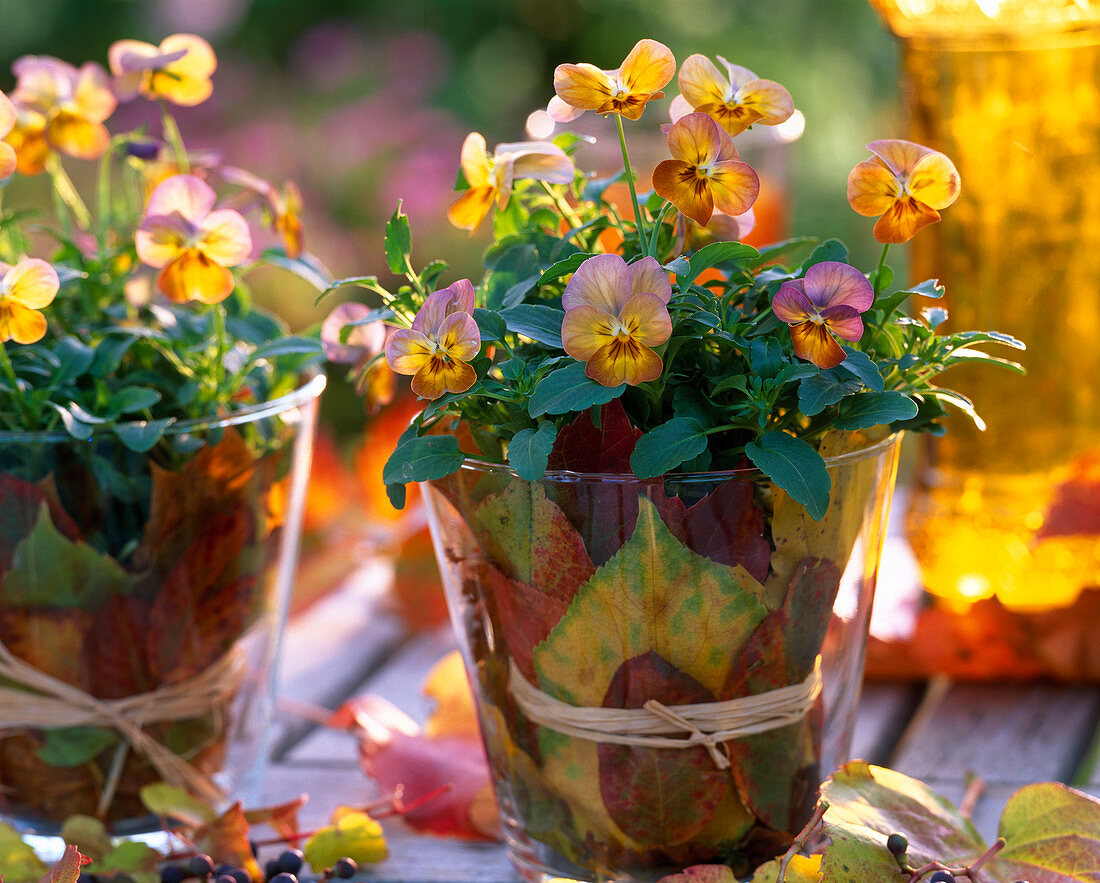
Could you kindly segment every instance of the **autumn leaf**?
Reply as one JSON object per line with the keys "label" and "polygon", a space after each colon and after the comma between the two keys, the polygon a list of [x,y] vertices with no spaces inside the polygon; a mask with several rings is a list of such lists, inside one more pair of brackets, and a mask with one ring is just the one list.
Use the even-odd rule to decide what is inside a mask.
{"label": "autumn leaf", "polygon": [[299,832],[298,812],[308,800],[308,795],[303,793],[296,798],[286,802],[272,806],[245,810],[245,818],[249,825],[266,824],[281,837],[288,841],[293,841]]}
{"label": "autumn leaf", "polygon": [[1100,534],[1100,449],[1093,448],[1079,455],[1069,464],[1067,477],[1056,486],[1041,526],[1036,533],[1038,539],[1063,536]]}
{"label": "autumn leaf", "polygon": [[1100,881],[1100,801],[1059,783],[1048,782],[1025,786],[1014,793],[1005,806],[999,825],[999,834],[1007,844],[994,860],[996,868],[1005,867],[1002,875],[1005,880],[1026,879],[1033,883],[1055,883],[1059,881],[1079,881],[1089,883]]}
{"label": "autumn leaf", "polygon": [[657,883],[737,883],[730,866],[718,864],[691,865],[678,873],[666,875],[658,879]]}
{"label": "autumn leaf", "polygon": [[447,654],[430,669],[422,685],[422,692],[434,701],[435,705],[424,727],[424,734],[430,739],[446,736],[459,736],[477,739],[481,737],[472,694],[460,652],[455,650]]}
{"label": "autumn leaf", "polygon": [[150,604],[146,599],[129,596],[111,595],[97,611],[83,642],[80,658],[81,667],[86,674],[90,692],[99,698],[116,699],[151,691],[155,686],[149,671],[146,649]]}
{"label": "autumn leaf", "polygon": [[75,542],[81,539],[80,532],[74,521],[55,500],[38,486],[5,472],[0,474],[0,575],[10,568],[16,546],[25,539],[40,518],[41,506],[46,505],[52,522],[63,537]]}
{"label": "autumn leaf", "polygon": [[227,864],[242,868],[250,874],[253,880],[259,880],[263,878],[262,872],[253,854],[249,834],[249,826],[239,800],[227,808],[223,813],[213,820],[196,828],[190,838],[198,851],[208,854],[216,864]]}
{"label": "autumn leaf", "polygon": [[332,823],[317,830],[304,845],[303,851],[305,859],[316,873],[320,873],[336,864],[340,858],[347,857],[359,864],[374,864],[386,858],[388,850],[381,827],[378,822],[364,812],[342,812]]}
{"label": "autumn leaf", "polygon": [[36,668],[72,685],[83,688],[88,687],[88,673],[81,664],[81,649],[94,621],[94,613],[75,607],[23,607],[0,605],[0,640],[12,653]]}
{"label": "autumn leaf", "polygon": [[[785,883],[819,883],[823,877],[821,869],[822,855],[803,856],[794,854],[786,870]],[[776,859],[759,866],[753,876],[751,883],[777,883],[780,867],[780,861]]]}
{"label": "autumn leaf", "polygon": [[76,883],[81,873],[80,868],[91,863],[91,859],[81,854],[76,846],[71,844],[66,846],[61,859],[41,877],[39,883]]}
{"label": "autumn leaf", "polygon": [[49,869],[30,846],[24,842],[20,833],[7,823],[0,823],[0,866],[5,876],[5,883],[32,883],[47,873]]}
{"label": "autumn leaf", "polygon": [[198,828],[215,820],[218,816],[212,807],[194,797],[185,789],[162,782],[156,782],[140,788],[140,798],[142,803],[150,813],[163,818],[177,820],[190,827]]}
{"label": "autumn leaf", "polygon": [[393,563],[394,569],[391,592],[403,621],[413,630],[430,629],[447,622],[448,612],[429,530],[426,526],[404,539],[395,551]]}
{"label": "autumn leaf", "polygon": [[591,415],[592,409],[584,410],[570,423],[559,430],[549,459],[549,469],[594,474],[631,474],[630,456],[642,432],[632,425],[620,400],[616,398],[600,408],[600,427],[594,425]]}

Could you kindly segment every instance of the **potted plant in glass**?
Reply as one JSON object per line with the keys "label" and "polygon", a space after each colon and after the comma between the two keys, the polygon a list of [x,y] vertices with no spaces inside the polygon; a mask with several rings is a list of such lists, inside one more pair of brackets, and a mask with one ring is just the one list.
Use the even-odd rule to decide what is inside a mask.
{"label": "potted plant in glass", "polygon": [[[296,210],[276,188],[242,171],[197,164],[185,146],[169,106],[198,104],[209,96],[216,60],[208,43],[193,35],[174,35],[157,46],[125,39],[111,47],[109,71],[92,62],[78,69],[56,58],[30,55],[14,62],[15,87],[0,100],[0,175],[7,183],[42,174],[56,208],[52,215],[8,199],[0,216],[0,686],[0,814],[44,832],[76,813],[100,816],[118,832],[151,823],[138,795],[145,786],[163,781],[211,803],[241,792],[261,768],[269,719],[274,655],[294,564],[316,403],[322,388],[319,341],[290,336],[281,321],[251,306],[243,275],[262,262],[283,265],[317,281],[321,270],[303,252]],[[162,105],[161,130],[110,133],[105,124],[119,100],[141,95]],[[246,212],[258,208],[282,235],[283,244],[259,252]],[[99,161],[89,201],[68,175],[64,157]],[[33,194],[32,181],[20,181],[20,194]]]}
{"label": "potted plant in glass", "polygon": [[[742,870],[784,850],[810,816],[820,781],[845,754],[860,682],[868,618],[901,431],[936,431],[946,403],[974,413],[969,401],[931,382],[939,372],[962,361],[1014,365],[981,352],[981,343],[1021,344],[991,331],[936,335],[943,311],[901,312],[910,297],[942,294],[934,281],[895,290],[885,261],[889,243],[905,241],[955,199],[960,181],[947,157],[906,141],[878,141],[848,179],[849,200],[861,214],[874,215],[883,258],[869,275],[850,265],[841,242],[794,239],[757,250],[728,237],[747,226],[759,185],[754,169],[739,159],[732,137],[752,124],[778,124],[794,110],[785,88],[735,65],[693,54],[680,66],[665,159],[652,172],[652,193],[637,194],[622,119],[637,120],[677,73],[672,53],[656,40],[640,40],[616,71],[566,63],[557,68],[549,115],[565,122],[588,110],[613,117],[624,166],[614,179],[592,179],[573,167],[586,142],[575,136],[499,145],[490,156],[480,135],[469,136],[461,155],[463,193],[450,212],[453,223],[472,230],[494,212],[484,279],[439,286],[442,264],[414,272],[408,224],[399,209],[386,228],[390,269],[408,280],[395,292],[361,277],[383,305],[345,325],[342,340],[374,321],[388,325],[383,358],[426,401],[387,463],[384,479],[397,504],[407,482],[423,482],[444,585],[475,692],[510,851],[521,872],[584,879],[621,878],[719,858]],[[616,182],[626,182],[630,202],[619,206],[607,194]]]}

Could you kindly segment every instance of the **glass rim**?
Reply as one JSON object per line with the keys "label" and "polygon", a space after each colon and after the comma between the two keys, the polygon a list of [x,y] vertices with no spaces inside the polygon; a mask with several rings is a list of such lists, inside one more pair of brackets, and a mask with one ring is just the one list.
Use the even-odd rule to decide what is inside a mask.
{"label": "glass rim", "polygon": [[[305,382],[289,392],[276,398],[247,405],[218,416],[201,417],[175,421],[165,428],[164,435],[171,436],[197,431],[230,427],[277,415],[307,403],[319,397],[328,382],[324,372],[318,369],[307,373]],[[79,439],[71,435],[63,428],[44,430],[0,430],[0,444],[19,442],[55,442],[90,443],[100,438],[112,436],[115,427],[148,421],[129,420],[110,425],[94,425],[89,439]]]}
{"label": "glass rim", "polygon": [[[609,473],[579,472],[567,470],[548,470],[535,481],[557,481],[575,483],[588,481],[592,482],[625,484],[650,483],[667,480],[678,482],[695,482],[737,479],[769,478],[764,472],[755,466],[747,466],[732,469],[683,473],[667,473],[650,478],[642,478],[629,473]],[[824,458],[827,469],[875,457],[897,444],[903,436],[903,431],[896,431],[879,440],[854,450]],[[520,478],[515,470],[506,464],[496,463],[468,456],[458,470],[497,474]]]}

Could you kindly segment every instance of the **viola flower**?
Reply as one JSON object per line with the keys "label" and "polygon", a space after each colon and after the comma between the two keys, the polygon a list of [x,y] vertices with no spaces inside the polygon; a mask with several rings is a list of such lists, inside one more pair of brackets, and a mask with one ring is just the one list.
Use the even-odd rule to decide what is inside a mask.
{"label": "viola flower", "polygon": [[455,227],[474,232],[488,214],[495,200],[498,208],[503,209],[510,201],[514,178],[526,178],[561,184],[572,183],[575,173],[573,162],[563,150],[550,142],[534,141],[498,144],[491,159],[487,152],[485,139],[479,133],[473,132],[466,137],[461,152],[461,168],[469,187],[449,209],[448,218]]}
{"label": "viola flower", "polygon": [[409,329],[397,329],[390,334],[385,346],[386,360],[395,373],[412,376],[411,388],[419,397],[436,400],[446,392],[464,392],[476,382],[476,374],[468,362],[476,356],[481,346],[480,332],[471,315],[475,305],[475,293],[471,281],[463,279],[444,289],[432,293],[425,301]]}
{"label": "viola flower", "polygon": [[582,263],[566,286],[562,300],[565,311],[561,334],[564,350],[573,358],[586,362],[586,375],[604,386],[635,385],[656,379],[662,373],[662,358],[651,348],[666,342],[671,334],[671,321],[667,308],[671,295],[671,285],[667,274],[653,257],[648,257],[629,265],[618,254],[596,255]]}
{"label": "viola flower", "polygon": [[847,197],[851,206],[858,214],[868,217],[880,216],[873,229],[873,234],[878,241],[885,243],[903,243],[912,238],[921,228],[940,220],[939,211],[951,205],[960,193],[960,180],[956,168],[946,155],[915,143],[903,140],[879,140],[866,145],[874,155],[871,159],[859,163],[848,176]]}
{"label": "viola flower", "polygon": [[13,340],[21,344],[31,344],[43,338],[47,329],[47,322],[40,310],[53,301],[59,289],[59,277],[54,268],[44,260],[25,257],[13,266],[0,261],[0,342]]}
{"label": "viola flower", "polygon": [[[320,336],[326,358],[334,363],[351,365],[356,377],[356,392],[364,397],[368,406],[374,411],[393,400],[395,388],[395,377],[385,361],[376,359],[384,350],[387,336],[385,324],[381,321],[356,324],[371,312],[370,308],[358,302],[345,302],[335,307],[322,324]],[[341,340],[343,328],[351,325],[345,340]]]}
{"label": "viola flower", "polygon": [[271,183],[243,169],[232,167],[222,167],[221,172],[222,177],[259,195],[264,201],[265,215],[269,216],[271,225],[282,241],[287,255],[292,258],[300,257],[304,248],[304,238],[301,220],[302,200],[300,190],[294,182],[288,180],[281,191]]}
{"label": "viola flower", "polygon": [[234,289],[234,278],[229,269],[243,262],[252,250],[252,239],[248,224],[238,212],[230,209],[214,209],[216,196],[212,188],[200,179],[189,175],[176,175],[160,183],[152,193],[135,242],[138,256],[145,263],[156,268],[163,268],[157,279],[158,286],[167,297],[179,303],[195,300],[208,304],[221,303]]}
{"label": "viola flower", "polygon": [[555,97],[548,103],[547,112],[556,122],[568,122],[578,118],[586,109],[601,114],[617,113],[631,120],[639,119],[647,103],[664,96],[663,89],[675,74],[676,64],[673,54],[665,45],[650,39],[643,39],[636,43],[618,70],[605,71],[587,63],[558,65],[554,74]]}
{"label": "viola flower", "polygon": [[78,69],[58,59],[47,56],[22,56],[11,66],[17,77],[16,87],[10,96],[16,107],[16,123],[6,139],[17,153],[19,170],[28,175],[41,171],[52,149],[80,159],[96,159],[106,151],[110,141],[109,133],[103,123],[115,109],[117,101],[110,87],[106,73],[98,64],[88,63]]}
{"label": "viola flower", "polygon": [[657,194],[673,203],[679,211],[703,227],[709,223],[716,208],[728,215],[739,215],[749,210],[759,194],[759,178],[751,166],[739,160],[731,137],[706,113],[692,113],[682,118],[669,128],[667,142],[673,159],[659,162],[652,175],[653,189]]}
{"label": "viola flower", "polygon": [[[8,135],[12,130],[16,121],[16,110],[14,104],[4,93],[0,91],[0,140]],[[1,140],[0,141],[0,179],[7,178],[16,170],[17,158],[14,148],[9,144]]]}
{"label": "viola flower", "polygon": [[732,64],[720,55],[718,59],[725,70],[725,74],[706,56],[694,53],[682,63],[678,76],[679,94],[672,101],[669,111],[674,122],[693,111],[706,113],[717,121],[731,136],[736,135],[755,123],[777,125],[787,120],[794,111],[793,101],[788,91],[777,82],[759,78],[747,68]]}
{"label": "viola flower", "polygon": [[834,334],[850,342],[858,341],[864,331],[860,314],[870,307],[874,298],[874,291],[868,279],[856,268],[844,263],[827,261],[811,266],[804,278],[784,282],[772,300],[772,310],[779,319],[789,325],[795,354],[823,369],[832,368],[844,361],[846,354],[834,338]]}
{"label": "viola flower", "polygon": [[203,103],[212,93],[211,77],[217,66],[216,56],[210,44],[203,38],[190,34],[176,34],[165,38],[158,47],[145,42],[129,39],[116,41],[107,52],[111,72],[116,76],[115,89],[119,99],[128,100],[139,94],[151,100],[163,99],[180,106],[192,106]]}

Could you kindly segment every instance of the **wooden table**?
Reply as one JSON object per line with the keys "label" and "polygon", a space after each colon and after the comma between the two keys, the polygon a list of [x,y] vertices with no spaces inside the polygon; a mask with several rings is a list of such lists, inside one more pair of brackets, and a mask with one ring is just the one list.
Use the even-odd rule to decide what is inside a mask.
{"label": "wooden table", "polygon": [[[919,684],[873,683],[864,686],[851,755],[918,777],[958,804],[971,773],[985,781],[985,790],[973,810],[973,820],[987,840],[993,840],[1002,806],[1015,789],[1032,781],[1066,781],[1100,798],[1100,687],[1041,684],[1018,686],[954,684],[940,679]],[[419,687],[428,668],[455,644],[448,630],[409,636],[385,603],[390,572],[384,563],[368,563],[343,585],[293,619],[283,647],[283,699],[275,760],[266,783],[268,801],[286,800],[306,791],[311,797],[301,817],[304,826],[323,824],[337,804],[363,805],[379,795],[375,787],[359,769],[355,741],[346,734],[321,728],[294,713],[294,702],[335,709],[348,696],[371,692],[387,698],[419,720],[429,711]],[[467,843],[415,834],[396,818],[384,822],[391,856],[371,870],[370,879],[382,881],[476,881],[483,883],[514,883],[519,879],[499,846]]]}

